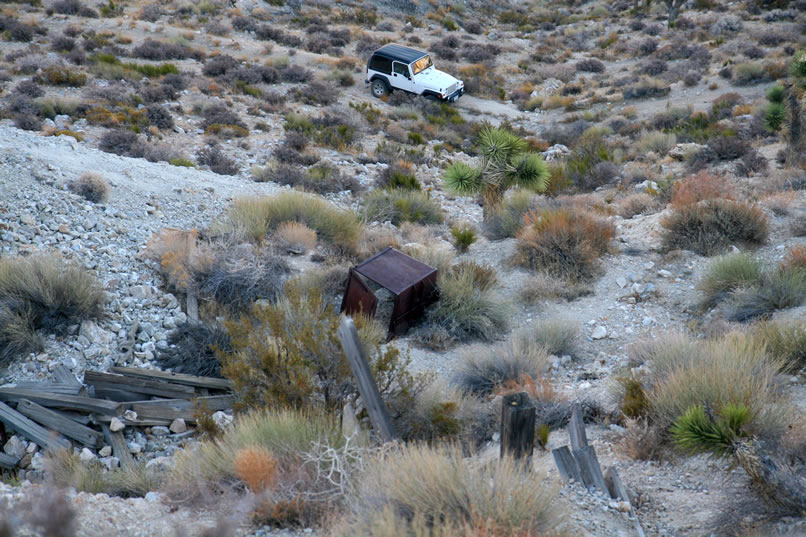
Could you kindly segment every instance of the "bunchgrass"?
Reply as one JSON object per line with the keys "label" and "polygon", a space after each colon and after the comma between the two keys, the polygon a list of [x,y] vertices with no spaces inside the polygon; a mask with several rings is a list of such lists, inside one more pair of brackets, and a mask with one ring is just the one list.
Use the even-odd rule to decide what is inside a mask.
{"label": "bunchgrass", "polygon": [[705,274],[698,284],[698,288],[703,294],[701,305],[702,309],[708,309],[729,297],[734,290],[745,287],[751,287],[757,285],[761,277],[762,270],[760,261],[748,254],[740,253],[723,256],[713,261],[709,266]]}
{"label": "bunchgrass", "polygon": [[797,307],[806,302],[806,270],[777,270],[764,275],[757,287],[736,290],[727,302],[725,315],[728,320],[740,322],[769,317],[774,311],[789,308]]}
{"label": "bunchgrass", "polygon": [[286,192],[274,196],[261,198],[243,198],[236,200],[223,230],[242,229],[248,236],[257,241],[263,240],[269,232],[276,230],[282,223],[293,222],[302,223],[315,231],[320,240],[348,252],[354,252],[361,234],[362,225],[355,212],[340,209],[319,197],[299,192]]}
{"label": "bunchgrass", "polygon": [[566,319],[551,318],[537,321],[531,325],[519,330],[517,337],[524,345],[537,346],[543,347],[548,354],[556,356],[573,354],[577,337],[579,332],[579,327],[578,323]]}
{"label": "bunchgrass", "polygon": [[377,221],[381,222],[388,221],[395,225],[399,225],[405,222],[424,224],[438,224],[443,221],[442,207],[425,192],[406,188],[391,188],[389,189],[377,189],[368,194],[364,201],[364,215],[368,221]]}
{"label": "bunchgrass", "polygon": [[789,370],[794,370],[806,365],[806,325],[798,321],[769,321],[756,324],[751,331],[753,337],[766,347],[768,353],[773,357],[784,362]]}
{"label": "bunchgrass", "polygon": [[479,349],[473,349],[462,354],[461,361],[454,379],[455,384],[463,391],[477,395],[489,395],[509,382],[516,383],[523,381],[526,376],[534,381],[539,379],[548,367],[548,354],[542,345],[536,345],[529,341],[525,341],[520,338],[513,338],[496,346]]}

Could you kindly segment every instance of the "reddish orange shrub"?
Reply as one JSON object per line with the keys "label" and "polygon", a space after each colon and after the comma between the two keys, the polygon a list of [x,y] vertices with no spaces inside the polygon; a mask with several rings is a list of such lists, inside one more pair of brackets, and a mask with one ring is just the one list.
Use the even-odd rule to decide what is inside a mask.
{"label": "reddish orange shrub", "polygon": [[276,459],[270,451],[261,447],[250,447],[239,450],[236,454],[233,463],[236,476],[245,483],[254,493],[260,493],[272,488],[276,482],[277,478],[278,465]]}
{"label": "reddish orange shrub", "polygon": [[716,175],[702,171],[679,182],[674,185],[671,202],[673,207],[678,208],[694,204],[707,199],[734,199],[732,187],[728,183],[724,176]]}

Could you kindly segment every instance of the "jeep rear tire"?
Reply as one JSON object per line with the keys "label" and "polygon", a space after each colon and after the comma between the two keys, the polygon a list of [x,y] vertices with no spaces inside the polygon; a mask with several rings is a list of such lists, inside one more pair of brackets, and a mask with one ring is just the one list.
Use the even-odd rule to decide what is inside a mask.
{"label": "jeep rear tire", "polygon": [[385,96],[389,95],[390,91],[389,87],[386,81],[380,78],[377,78],[371,82],[371,91],[373,95],[377,98],[381,98]]}

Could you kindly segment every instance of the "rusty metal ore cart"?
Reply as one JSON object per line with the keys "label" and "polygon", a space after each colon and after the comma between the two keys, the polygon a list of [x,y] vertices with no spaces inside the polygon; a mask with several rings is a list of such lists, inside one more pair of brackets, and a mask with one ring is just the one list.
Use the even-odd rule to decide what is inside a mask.
{"label": "rusty metal ore cart", "polygon": [[401,335],[424,312],[425,308],[437,299],[437,269],[429,266],[389,246],[379,253],[350,269],[347,287],[340,310],[350,315],[362,312],[371,316],[375,315],[378,298],[363,279],[365,278],[386,289],[394,295],[394,304],[389,325],[389,336]]}

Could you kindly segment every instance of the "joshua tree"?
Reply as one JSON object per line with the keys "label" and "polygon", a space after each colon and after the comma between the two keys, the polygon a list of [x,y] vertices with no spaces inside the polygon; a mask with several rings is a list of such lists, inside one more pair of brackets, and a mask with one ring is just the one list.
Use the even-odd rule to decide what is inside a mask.
{"label": "joshua tree", "polygon": [[479,133],[479,139],[482,157],[481,166],[473,167],[463,163],[455,163],[446,170],[444,181],[448,189],[462,195],[482,194],[483,200],[484,219],[487,219],[501,202],[506,191],[516,186],[543,193],[549,186],[550,173],[546,164],[539,154],[527,151],[527,142],[521,137],[501,128],[486,127]]}
{"label": "joshua tree", "polygon": [[791,166],[800,166],[806,159],[806,136],[803,113],[804,102],[806,98],[806,52],[800,51],[795,56],[790,67],[790,79],[786,84],[786,103],[788,110],[787,131],[786,136],[788,145],[787,158],[787,164]]}
{"label": "joshua tree", "polygon": [[668,26],[669,28],[673,27],[676,19],[681,9],[687,0],[663,0],[667,8],[668,16]]}

